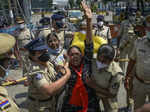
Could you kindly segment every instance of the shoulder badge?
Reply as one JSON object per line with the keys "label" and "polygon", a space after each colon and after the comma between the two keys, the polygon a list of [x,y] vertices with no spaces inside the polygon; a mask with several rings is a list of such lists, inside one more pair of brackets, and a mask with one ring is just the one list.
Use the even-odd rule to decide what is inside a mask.
{"label": "shoulder badge", "polygon": [[118,84],[120,83],[115,83],[112,85],[112,89],[118,89],[120,85]]}
{"label": "shoulder badge", "polygon": [[0,99],[0,109],[2,112],[5,111],[7,112],[7,110],[11,105],[9,102],[9,100],[5,98],[1,98],[3,99]]}
{"label": "shoulder badge", "polygon": [[43,78],[42,74],[38,73],[37,72],[36,77],[37,80],[41,80]]}

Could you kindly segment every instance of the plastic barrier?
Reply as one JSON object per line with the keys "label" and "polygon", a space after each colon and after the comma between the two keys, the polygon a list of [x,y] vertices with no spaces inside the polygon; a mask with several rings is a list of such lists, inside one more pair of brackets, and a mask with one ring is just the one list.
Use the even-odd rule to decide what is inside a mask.
{"label": "plastic barrier", "polygon": [[[84,40],[86,39],[86,35],[79,32],[75,32],[74,35],[74,36],[71,46],[75,45],[79,47],[81,50],[84,55],[84,47],[85,49]],[[94,49],[94,53],[97,53],[98,49],[102,44],[106,44],[108,42],[102,38],[98,36],[93,36]]]}

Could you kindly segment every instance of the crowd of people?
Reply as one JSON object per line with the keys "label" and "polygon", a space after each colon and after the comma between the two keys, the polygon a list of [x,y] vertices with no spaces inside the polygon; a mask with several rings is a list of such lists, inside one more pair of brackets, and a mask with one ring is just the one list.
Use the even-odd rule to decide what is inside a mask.
{"label": "crowd of people", "polygon": [[[129,17],[125,12],[122,16],[122,21],[120,24],[120,28],[117,37],[117,44],[115,47],[112,43],[111,31],[108,25],[105,25],[104,16],[100,15],[97,16],[97,27],[93,29],[92,18],[92,13],[90,8],[82,1],[81,4],[84,13],[86,24],[82,24],[78,30],[82,35],[78,33],[79,38],[85,37],[85,39],[80,39],[83,43],[83,45],[78,45],[78,43],[72,44],[75,34],[72,32],[64,30],[65,24],[63,23],[64,15],[57,13],[53,14],[51,18],[42,16],[44,17],[39,22],[42,26],[35,34],[29,31],[24,21],[21,17],[16,18],[16,22],[19,27],[19,31],[13,35],[4,33],[0,33],[0,70],[1,84],[5,81],[14,81],[7,78],[9,74],[9,69],[15,66],[14,59],[18,60],[19,64],[23,71],[23,76],[27,77],[23,84],[28,87],[27,103],[29,112],[102,112],[100,101],[102,102],[105,112],[119,112],[118,99],[118,94],[121,84],[124,83],[124,86],[127,92],[127,105],[128,111],[139,112],[149,112],[150,108],[150,104],[145,104],[146,95],[149,97],[149,90],[150,78],[149,74],[150,56],[150,15],[144,18],[138,10],[134,20]],[[0,112],[21,112],[17,106],[9,96],[7,91],[4,87],[0,86]],[[95,45],[94,36],[96,36],[102,40],[99,44],[99,48],[96,49]],[[72,41],[67,41],[66,38],[68,38]]]}

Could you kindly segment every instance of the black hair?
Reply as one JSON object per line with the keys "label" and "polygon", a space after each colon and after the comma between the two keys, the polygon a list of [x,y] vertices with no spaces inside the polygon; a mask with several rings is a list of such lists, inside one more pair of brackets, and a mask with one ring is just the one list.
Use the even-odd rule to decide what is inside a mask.
{"label": "black hair", "polygon": [[55,37],[59,40],[58,35],[57,37],[56,33],[52,32],[51,34],[50,32],[46,38],[46,42],[48,42],[49,39]]}
{"label": "black hair", "polygon": [[80,48],[78,46],[74,45],[72,46],[67,50],[67,54],[69,54],[72,48],[75,48],[79,50],[82,55],[82,52]]}
{"label": "black hair", "polygon": [[98,50],[97,57],[98,57],[102,55],[105,56],[103,57],[111,61],[114,59],[115,55],[115,50],[112,46],[107,44],[103,44]]}

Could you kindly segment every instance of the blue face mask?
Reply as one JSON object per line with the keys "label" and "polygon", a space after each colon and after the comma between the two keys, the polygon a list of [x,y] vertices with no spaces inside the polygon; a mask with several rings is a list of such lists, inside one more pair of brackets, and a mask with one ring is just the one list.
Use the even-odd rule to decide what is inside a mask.
{"label": "blue face mask", "polygon": [[60,53],[61,49],[62,48],[53,49],[49,47],[48,50],[49,55],[50,54],[57,55]]}
{"label": "blue face mask", "polygon": [[59,28],[63,28],[64,27],[64,23],[61,21],[56,21],[56,26]]}

